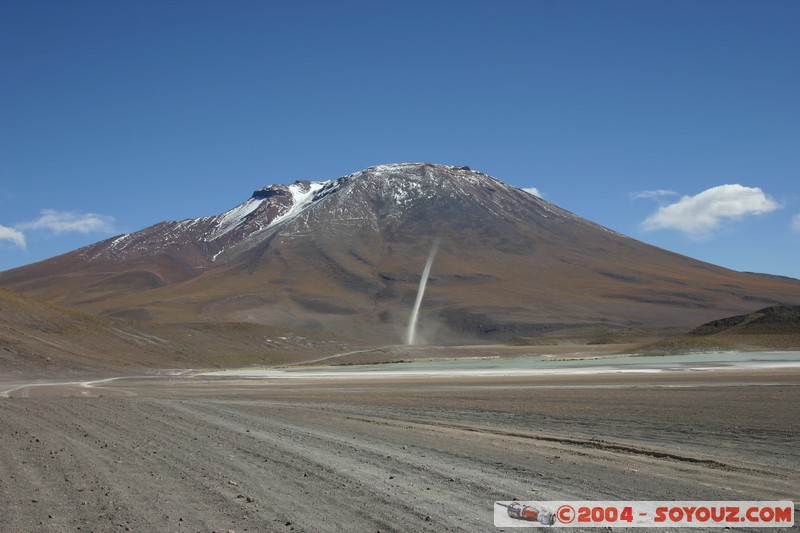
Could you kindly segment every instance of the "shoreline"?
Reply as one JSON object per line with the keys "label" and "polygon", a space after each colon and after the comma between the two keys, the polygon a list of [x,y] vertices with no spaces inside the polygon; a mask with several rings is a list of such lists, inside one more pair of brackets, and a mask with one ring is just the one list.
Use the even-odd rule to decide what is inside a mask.
{"label": "shoreline", "polygon": [[[646,374],[653,373],[699,371],[794,369],[800,368],[800,352],[788,351],[770,352],[733,352],[656,356],[634,354],[628,355],[614,355],[574,358],[543,359],[538,356],[529,357],[521,356],[512,358],[494,357],[434,359],[381,363],[342,365],[323,365],[307,367],[250,367],[192,372],[192,376],[251,379],[344,378],[421,377],[448,377],[469,376],[482,377],[507,376],[622,374]],[[473,368],[477,363],[483,363],[493,368]],[[451,368],[440,368],[447,365]]]}

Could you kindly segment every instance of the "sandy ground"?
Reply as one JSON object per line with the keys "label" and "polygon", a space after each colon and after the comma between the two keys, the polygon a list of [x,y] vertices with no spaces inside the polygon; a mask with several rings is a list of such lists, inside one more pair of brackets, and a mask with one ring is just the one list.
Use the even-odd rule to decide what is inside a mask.
{"label": "sandy ground", "polygon": [[394,345],[367,348],[302,360],[289,366],[298,366],[318,364],[334,365],[353,364],[372,364],[382,362],[390,362],[435,359],[433,360],[484,357],[501,357],[506,358],[536,356],[587,358],[630,352],[642,346],[642,343],[621,343],[592,345],[565,343],[556,345],[544,345],[518,346],[481,344],[481,345],[441,346],[420,345],[416,346]]}
{"label": "sandy ground", "polygon": [[8,397],[0,400],[0,532],[171,531],[493,531],[494,500],[800,500],[800,370],[765,370],[635,375],[386,379],[236,380],[179,377],[124,379],[90,383],[90,377],[68,385],[31,387],[23,383],[0,383]]}

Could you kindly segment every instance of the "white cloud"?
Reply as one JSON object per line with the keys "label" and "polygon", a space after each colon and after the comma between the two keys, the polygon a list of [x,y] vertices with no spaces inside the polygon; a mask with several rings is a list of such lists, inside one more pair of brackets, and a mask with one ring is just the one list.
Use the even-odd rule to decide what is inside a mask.
{"label": "white cloud", "polygon": [[540,191],[535,187],[530,187],[526,188],[521,189],[528,193],[541,198],[543,197]]}
{"label": "white cloud", "polygon": [[110,216],[91,213],[67,212],[62,212],[50,209],[41,210],[40,217],[32,221],[24,222],[16,225],[17,229],[30,230],[44,230],[57,234],[74,232],[83,234],[96,233],[113,233],[114,218]]}
{"label": "white cloud", "polygon": [[661,189],[659,190],[641,191],[629,193],[629,197],[633,200],[642,199],[653,199],[657,200],[664,197],[677,195],[677,193],[671,190],[663,190]]}
{"label": "white cloud", "polygon": [[792,230],[797,233],[800,233],[800,212],[793,217],[791,225]]}
{"label": "white cloud", "polygon": [[685,196],[676,202],[660,208],[643,222],[643,230],[650,231],[665,229],[675,229],[695,238],[701,239],[707,237],[726,219],[738,219],[748,215],[756,215],[768,213],[779,208],[779,204],[770,198],[759,188],[744,187],[738,184],[727,184],[708,189],[694,196]]}
{"label": "white cloud", "polygon": [[26,248],[26,242],[24,234],[16,229],[0,225],[0,242],[5,240],[9,241],[20,248]]}

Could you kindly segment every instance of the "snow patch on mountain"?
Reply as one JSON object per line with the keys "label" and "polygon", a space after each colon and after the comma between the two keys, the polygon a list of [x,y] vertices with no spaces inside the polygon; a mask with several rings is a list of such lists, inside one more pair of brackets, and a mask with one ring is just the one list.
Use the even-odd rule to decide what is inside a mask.
{"label": "snow patch on mountain", "polygon": [[309,182],[308,187],[301,183],[297,183],[287,186],[292,198],[292,203],[288,210],[284,213],[274,218],[270,223],[268,228],[274,227],[278,224],[289,220],[297,216],[314,203],[315,193],[323,189],[329,182]]}
{"label": "snow patch on mountain", "polygon": [[124,234],[114,239],[108,246],[108,248],[112,250],[116,248],[122,243],[131,237],[131,234]]}
{"label": "snow patch on mountain", "polygon": [[221,215],[219,217],[216,229],[207,239],[209,242],[215,240],[233,230],[244,222],[248,216],[267,200],[261,199],[250,198],[245,202]]}

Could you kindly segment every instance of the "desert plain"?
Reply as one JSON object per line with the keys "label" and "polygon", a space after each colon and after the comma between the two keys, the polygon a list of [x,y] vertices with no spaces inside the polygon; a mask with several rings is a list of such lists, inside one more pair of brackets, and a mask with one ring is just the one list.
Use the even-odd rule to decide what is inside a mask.
{"label": "desert plain", "polygon": [[667,365],[658,372],[452,374],[339,373],[298,373],[291,378],[176,372],[46,376],[3,375],[0,382],[0,532],[153,531],[322,531],[494,531],[493,503],[502,500],[800,500],[800,369],[795,366],[690,370]]}

